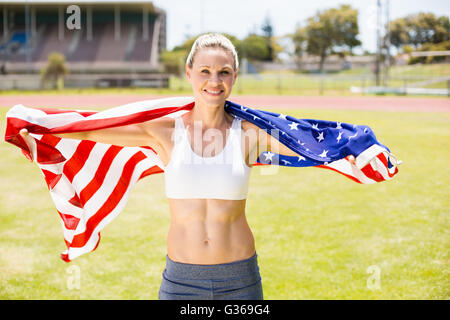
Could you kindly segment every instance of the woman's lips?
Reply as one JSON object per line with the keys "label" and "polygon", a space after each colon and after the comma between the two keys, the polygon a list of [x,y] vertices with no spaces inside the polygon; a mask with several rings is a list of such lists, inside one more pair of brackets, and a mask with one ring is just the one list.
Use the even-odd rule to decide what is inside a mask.
{"label": "woman's lips", "polygon": [[216,90],[208,89],[204,89],[204,93],[205,92],[209,95],[215,96],[219,96],[225,91],[223,90]]}

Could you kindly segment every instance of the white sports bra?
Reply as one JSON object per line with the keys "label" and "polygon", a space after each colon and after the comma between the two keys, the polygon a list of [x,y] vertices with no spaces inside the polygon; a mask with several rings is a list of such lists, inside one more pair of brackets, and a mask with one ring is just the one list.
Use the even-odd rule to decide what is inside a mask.
{"label": "white sports bra", "polygon": [[174,145],[170,161],[164,170],[166,195],[169,198],[183,199],[192,198],[206,199],[207,198],[237,200],[246,199],[248,191],[249,178],[251,169],[245,162],[241,150],[241,120],[237,118],[234,119],[226,143],[221,152],[212,157],[202,157],[198,155],[192,150],[188,137],[188,133],[180,116],[175,119]]}

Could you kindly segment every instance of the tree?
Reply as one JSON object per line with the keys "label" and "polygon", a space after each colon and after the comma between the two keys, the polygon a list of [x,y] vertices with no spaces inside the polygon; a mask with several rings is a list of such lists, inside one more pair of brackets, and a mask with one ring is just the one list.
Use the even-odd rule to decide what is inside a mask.
{"label": "tree", "polygon": [[357,18],[357,10],[348,5],[342,5],[338,8],[334,8],[319,12],[315,16],[308,18],[306,26],[304,30],[298,30],[296,33],[301,41],[303,33],[306,37],[307,46],[306,51],[310,54],[320,56],[319,68],[322,73],[323,67],[326,57],[336,50],[340,51],[346,47],[351,53],[354,47],[361,45],[361,41],[357,37],[359,33]]}
{"label": "tree", "polygon": [[449,21],[448,17],[443,16],[438,18],[432,13],[419,13],[415,15],[411,15],[407,17],[408,24],[407,24],[409,32],[411,44],[415,44],[416,48],[425,43],[437,43],[449,40],[450,28]]}
{"label": "tree", "polygon": [[64,78],[69,72],[69,71],[65,63],[65,58],[63,54],[56,52],[51,52],[48,57],[48,62],[46,66],[41,70],[41,79],[43,86],[47,82],[51,83],[52,88],[62,89],[64,86]]}
{"label": "tree", "polygon": [[445,16],[442,16],[437,18],[437,22],[435,26],[435,31],[433,41],[435,43],[439,43],[443,42],[450,41],[450,21],[449,17]]}
{"label": "tree", "polygon": [[346,46],[351,54],[354,48],[361,45],[361,41],[357,38],[359,33],[358,18],[358,14],[357,10],[352,8],[348,5],[342,5],[339,9],[335,9],[336,15],[336,20],[335,29],[337,40],[336,46]]}
{"label": "tree", "polygon": [[411,45],[417,50],[427,43],[436,44],[450,40],[450,22],[447,16],[436,17],[433,13],[417,13],[419,14],[409,15],[405,17],[396,19],[390,22],[390,31],[391,42],[398,50],[407,45]]}
{"label": "tree", "polygon": [[404,45],[408,43],[409,43],[409,37],[407,29],[407,22],[405,18],[400,18],[390,22],[390,42],[398,51]]}
{"label": "tree", "polygon": [[249,34],[242,42],[243,49],[245,57],[250,60],[260,60],[258,61],[270,60],[269,56],[269,52],[266,39],[262,36],[255,34]]}
{"label": "tree", "polygon": [[264,37],[266,41],[267,51],[267,60],[269,61],[273,61],[274,59],[273,30],[272,24],[270,19],[269,16],[267,16],[261,28],[263,32],[263,37]]}
{"label": "tree", "polygon": [[184,69],[184,65],[186,61],[186,50],[182,49],[174,49],[170,51],[163,51],[160,57],[161,62],[164,67],[164,71],[167,73],[179,76],[182,76]]}
{"label": "tree", "polygon": [[307,38],[307,33],[306,28],[299,26],[298,25],[297,29],[294,34],[290,35],[292,41],[294,45],[294,50],[293,54],[296,59],[297,68],[300,69],[301,67],[301,59],[305,52],[306,52]]}

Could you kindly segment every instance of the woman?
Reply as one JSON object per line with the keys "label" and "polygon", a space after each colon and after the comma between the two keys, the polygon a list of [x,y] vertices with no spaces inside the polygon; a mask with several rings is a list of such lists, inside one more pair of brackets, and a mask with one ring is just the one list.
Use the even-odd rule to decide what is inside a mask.
{"label": "woman", "polygon": [[252,165],[263,151],[273,151],[279,154],[295,156],[298,155],[252,123],[236,118],[224,110],[225,101],[230,95],[238,73],[238,59],[235,48],[227,38],[219,34],[205,34],[196,40],[189,54],[185,69],[187,78],[192,86],[196,107],[176,119],[165,117],[139,124],[72,134],[60,134],[61,137],[83,139],[125,146],[150,146],[157,152],[165,167],[166,193],[169,203],[171,219],[167,242],[166,266],[159,294],[159,299],[264,299],[253,235],[246,220],[245,209],[249,178]]}

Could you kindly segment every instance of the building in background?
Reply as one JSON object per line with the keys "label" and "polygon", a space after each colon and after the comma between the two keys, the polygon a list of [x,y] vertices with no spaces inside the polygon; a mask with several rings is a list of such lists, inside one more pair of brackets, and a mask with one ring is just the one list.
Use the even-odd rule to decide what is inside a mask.
{"label": "building in background", "polygon": [[163,69],[159,62],[159,56],[166,47],[166,14],[164,10],[154,7],[151,1],[120,1],[116,0],[96,1],[41,1],[37,0],[7,1],[0,0],[0,60],[1,74],[0,89],[21,88],[40,88],[39,72],[46,64],[49,53],[58,52],[64,55],[70,72],[65,81],[65,87],[86,87],[95,86],[100,87],[121,86],[144,87],[167,87],[169,75],[162,73]]}

